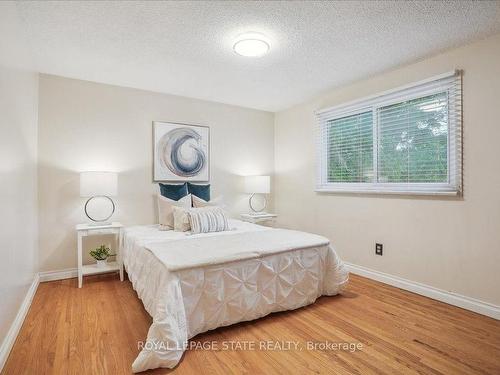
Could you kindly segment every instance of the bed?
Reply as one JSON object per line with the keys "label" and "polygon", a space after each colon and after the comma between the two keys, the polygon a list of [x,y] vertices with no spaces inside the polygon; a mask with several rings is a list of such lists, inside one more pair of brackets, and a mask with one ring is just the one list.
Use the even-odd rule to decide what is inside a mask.
{"label": "bed", "polygon": [[122,241],[123,262],[133,286],[153,320],[142,349],[132,366],[133,373],[161,367],[172,368],[179,363],[189,339],[202,332],[243,321],[257,319],[273,312],[296,309],[312,303],[320,296],[338,294],[347,284],[349,274],[326,238],[303,232],[269,228],[237,220],[229,220],[230,231],[192,235],[184,232],[160,231],[157,225],[128,227],[124,231]]}

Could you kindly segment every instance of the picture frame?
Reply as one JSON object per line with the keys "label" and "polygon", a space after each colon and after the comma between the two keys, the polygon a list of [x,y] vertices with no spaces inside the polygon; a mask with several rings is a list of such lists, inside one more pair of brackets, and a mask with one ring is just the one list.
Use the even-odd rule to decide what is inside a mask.
{"label": "picture frame", "polygon": [[210,130],[209,126],[196,125],[172,122],[153,121],[153,182],[210,182]]}

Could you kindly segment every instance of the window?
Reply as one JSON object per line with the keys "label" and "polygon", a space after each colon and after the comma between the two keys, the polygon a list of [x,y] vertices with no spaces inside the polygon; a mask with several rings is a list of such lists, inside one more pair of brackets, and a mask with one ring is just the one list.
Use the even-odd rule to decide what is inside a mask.
{"label": "window", "polygon": [[327,141],[328,149],[328,165],[327,170],[329,182],[348,182],[367,183],[372,181],[373,177],[373,119],[372,112],[369,111],[332,120],[328,122],[328,137]]}
{"label": "window", "polygon": [[317,159],[317,191],[372,192],[418,194],[458,194],[461,190],[461,78],[460,72],[453,72],[409,86],[362,100],[318,112]]}

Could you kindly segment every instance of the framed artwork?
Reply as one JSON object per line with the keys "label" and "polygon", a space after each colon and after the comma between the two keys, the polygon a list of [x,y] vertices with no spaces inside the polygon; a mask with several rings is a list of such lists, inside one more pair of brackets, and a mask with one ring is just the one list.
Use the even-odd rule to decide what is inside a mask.
{"label": "framed artwork", "polygon": [[153,124],[154,151],[153,172],[155,182],[164,181],[185,181],[208,182],[210,178],[210,129],[206,126],[193,125],[155,121]]}

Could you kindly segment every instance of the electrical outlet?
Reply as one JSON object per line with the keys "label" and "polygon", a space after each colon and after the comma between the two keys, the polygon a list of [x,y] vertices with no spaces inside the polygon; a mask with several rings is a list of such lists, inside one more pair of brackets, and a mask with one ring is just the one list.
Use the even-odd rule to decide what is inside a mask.
{"label": "electrical outlet", "polygon": [[383,244],[379,243],[376,243],[375,248],[375,254],[378,255],[382,256],[383,254]]}

